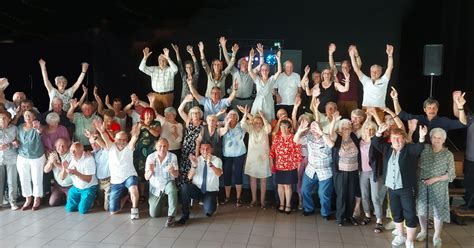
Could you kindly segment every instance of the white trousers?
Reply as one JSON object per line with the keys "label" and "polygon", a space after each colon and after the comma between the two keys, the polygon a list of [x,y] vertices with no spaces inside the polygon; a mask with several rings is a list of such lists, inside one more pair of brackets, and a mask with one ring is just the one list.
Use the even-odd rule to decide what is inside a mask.
{"label": "white trousers", "polygon": [[29,159],[25,158],[18,154],[17,161],[17,168],[20,179],[22,190],[22,194],[24,197],[28,197],[32,196],[37,197],[43,197],[43,168],[45,164],[46,160],[44,155],[39,158],[35,159]]}

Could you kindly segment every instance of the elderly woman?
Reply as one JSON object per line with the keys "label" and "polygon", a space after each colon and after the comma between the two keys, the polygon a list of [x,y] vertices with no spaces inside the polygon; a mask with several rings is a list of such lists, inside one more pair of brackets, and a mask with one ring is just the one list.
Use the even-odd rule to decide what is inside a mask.
{"label": "elderly woman", "polygon": [[[454,158],[452,153],[446,148],[443,145],[446,139],[446,132],[440,128],[433,128],[430,132],[431,145],[426,144],[424,149],[420,156],[418,176],[417,214],[418,214],[421,230],[416,237],[417,241],[424,241],[427,237],[427,228],[426,224],[427,212],[427,208],[426,204],[429,204],[429,216],[434,218],[434,223],[435,231],[433,237],[433,247],[441,247],[442,242],[440,237],[442,229],[443,222],[450,222],[450,216],[449,197],[448,184],[454,180],[455,176]],[[427,192],[429,195],[429,203],[428,200]]]}
{"label": "elderly woman", "polygon": [[[22,190],[22,194],[26,199],[26,200],[21,210],[28,210],[31,206],[33,210],[38,210],[41,203],[41,198],[43,195],[43,166],[46,160],[44,155],[45,151],[41,139],[42,128],[33,111],[26,110],[23,115],[25,123],[18,125],[17,140],[19,144],[17,163],[17,167],[20,179]],[[34,204],[33,201],[33,196],[34,198]]]}
{"label": "elderly woman", "polygon": [[361,165],[361,169],[359,177],[361,193],[362,203],[365,215],[360,223],[364,225],[371,221],[371,212],[372,206],[375,211],[376,221],[374,229],[374,233],[380,233],[384,230],[383,223],[383,203],[386,193],[386,189],[383,184],[382,173],[382,156],[371,144],[371,139],[375,134],[378,127],[373,121],[366,121],[361,128],[362,132],[362,138],[360,141]]}
{"label": "elderly woman", "polygon": [[160,121],[161,127],[161,138],[165,138],[168,142],[168,147],[169,151],[175,154],[180,159],[181,142],[183,138],[183,125],[176,121],[176,117],[177,113],[175,107],[167,107],[164,111],[164,116],[157,113],[157,117],[156,120]]}
{"label": "elderly woman", "polygon": [[[8,187],[8,199],[10,204],[11,210],[17,210],[18,208],[16,203],[18,186],[17,180],[18,176],[16,163],[17,157],[17,149],[13,145],[17,135],[17,129],[15,125],[10,124],[11,118],[11,114],[5,110],[0,112],[0,182],[0,203],[3,203],[4,195],[4,186],[7,185]],[[5,184],[4,182],[8,182]]]}
{"label": "elderly woman", "polygon": [[208,82],[207,83],[207,87],[205,95],[207,97],[211,97],[211,92],[212,88],[216,86],[221,89],[221,98],[223,98],[225,94],[225,82],[226,78],[229,74],[235,62],[235,57],[237,52],[239,48],[235,43],[232,47],[232,56],[226,68],[223,70],[222,62],[220,60],[216,59],[212,61],[212,68],[210,68],[206,60],[204,50],[204,46],[203,42],[198,42],[198,46],[200,53],[202,65],[207,75]]}
{"label": "elderly woman", "polygon": [[68,144],[70,143],[70,139],[68,131],[65,126],[59,125],[60,117],[57,113],[53,112],[51,112],[46,116],[46,120],[47,126],[45,127],[41,137],[42,142],[44,147],[47,152],[50,152],[55,150],[55,141],[61,138],[65,140]]}
{"label": "elderly woman", "polygon": [[[389,126],[385,124],[380,125],[376,133],[376,136],[371,139],[371,145],[378,151],[382,153],[384,159],[383,163],[384,179],[384,183],[388,190],[393,219],[395,223],[398,235],[392,241],[392,246],[401,246],[404,242],[407,247],[414,247],[415,234],[416,234],[417,221],[415,203],[415,188],[417,184],[416,172],[417,168],[417,161],[419,156],[423,150],[424,146],[423,144],[427,130],[426,126],[419,127],[419,143],[413,144],[406,144],[407,135],[405,131],[401,129],[392,129],[390,136],[390,144],[386,142],[382,137],[383,132],[387,130]],[[405,221],[407,228],[407,237],[403,237],[403,222]]]}
{"label": "elderly woman", "polygon": [[236,110],[230,110],[226,117],[226,131],[223,137],[223,169],[225,192],[225,198],[222,204],[225,204],[229,202],[232,184],[234,182],[236,190],[236,206],[239,207],[242,205],[241,198],[243,175],[243,169],[245,161],[246,147],[244,141],[245,132],[239,124],[238,126],[239,116]]}
{"label": "elderly woman", "polygon": [[[139,134],[133,156],[133,161],[135,169],[138,175],[139,182],[138,187],[139,189],[140,201],[144,202],[146,198],[145,195],[145,183],[146,181],[144,177],[146,164],[146,160],[149,155],[155,151],[155,143],[158,139],[160,135],[161,129],[160,122],[156,121],[156,117],[155,110],[150,107],[146,107],[142,112],[140,117],[141,121],[137,124],[139,129]],[[105,114],[104,116],[104,125],[105,123]]]}
{"label": "elderly woman", "polygon": [[278,51],[276,56],[277,60],[278,69],[273,76],[269,76],[270,68],[268,64],[263,64],[260,68],[260,76],[255,74],[252,68],[252,64],[255,53],[251,48],[249,56],[248,71],[250,76],[253,80],[256,85],[257,94],[251,110],[251,114],[255,115],[261,111],[264,115],[267,120],[271,120],[275,119],[274,103],[273,96],[273,87],[282,71],[281,63],[280,61],[281,53],[282,52]]}
{"label": "elderly woman", "polygon": [[178,109],[178,112],[185,123],[186,126],[181,153],[181,161],[179,161],[179,176],[178,185],[180,186],[186,183],[190,183],[187,175],[192,165],[192,164],[189,158],[191,154],[195,155],[196,151],[196,140],[200,133],[203,128],[203,120],[202,122],[203,113],[201,109],[197,106],[191,108],[188,114],[184,111],[186,104],[193,101],[193,95],[188,95],[180,105]]}
{"label": "elderly woman", "polygon": [[[189,45],[185,47],[187,52],[191,56],[192,60],[188,60],[184,61],[184,68],[183,66],[183,62],[181,58],[179,49],[178,45],[172,44],[172,48],[173,48],[176,54],[178,69],[182,80],[182,84],[181,101],[183,101],[186,96],[191,93],[187,81],[188,77],[192,79],[192,84],[194,88],[198,88],[199,70],[199,64],[197,59],[194,53],[193,47]],[[198,106],[200,104],[196,100],[192,100],[194,101],[190,103],[185,107],[186,112],[187,111],[194,106]]]}
{"label": "elderly woman", "polygon": [[222,137],[227,131],[227,127],[218,128],[218,119],[217,115],[211,114],[206,117],[207,125],[202,128],[200,133],[196,141],[196,156],[200,156],[200,143],[206,143],[211,144],[213,148],[213,155],[218,157],[222,160]]}
{"label": "elderly woman", "polygon": [[[355,204],[355,199],[359,185],[359,167],[361,159],[358,137],[352,132],[352,124],[350,120],[346,119],[339,120],[337,134],[335,128],[331,128],[330,134],[331,138],[335,143],[332,151],[334,184],[336,193],[336,221],[339,226],[343,226],[346,221],[350,222],[354,225],[359,225],[352,215]],[[338,112],[337,111],[332,120],[334,122],[340,119]]]}
{"label": "elderly woman", "polygon": [[257,179],[260,179],[260,202],[262,210],[266,208],[265,204],[266,186],[267,182],[266,179],[271,176],[271,170],[269,157],[270,149],[269,139],[268,135],[272,132],[271,126],[265,118],[263,113],[261,112],[256,116],[252,118],[251,117],[248,112],[248,107],[246,106],[244,110],[244,115],[240,124],[243,130],[249,133],[248,150],[245,166],[245,174],[250,176],[250,183],[252,198],[250,205],[251,208],[257,204]]}
{"label": "elderly woman", "polygon": [[301,162],[302,158],[301,146],[294,142],[294,135],[290,132],[291,124],[289,120],[282,120],[280,123],[280,132],[273,137],[272,145],[270,150],[271,164],[276,170],[275,180],[278,188],[278,195],[280,203],[278,210],[279,212],[283,212],[287,214],[291,214],[291,205],[292,185],[297,183],[297,172],[298,166]]}

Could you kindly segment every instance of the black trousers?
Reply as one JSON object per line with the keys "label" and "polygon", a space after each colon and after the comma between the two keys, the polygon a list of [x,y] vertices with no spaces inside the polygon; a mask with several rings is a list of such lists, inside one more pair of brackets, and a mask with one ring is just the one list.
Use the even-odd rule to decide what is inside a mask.
{"label": "black trousers", "polygon": [[417,228],[418,219],[416,215],[415,194],[415,190],[412,188],[405,188],[394,190],[388,188],[388,191],[390,199],[390,205],[393,219],[395,223],[400,223],[406,220],[406,226],[412,228]]}
{"label": "black trousers", "polygon": [[464,161],[464,166],[463,170],[464,176],[464,186],[466,190],[465,193],[464,199],[468,207],[473,208],[474,208],[474,161],[470,161],[466,159]]}
{"label": "black trousers", "polygon": [[201,191],[196,185],[191,183],[189,184],[183,184],[181,188],[182,211],[183,215],[189,218],[190,211],[189,210],[191,199],[198,200],[202,200],[203,204],[203,209],[206,215],[212,215],[216,211],[217,205],[217,201],[218,191],[213,191],[211,192],[207,191],[204,195]]}
{"label": "black trousers", "polygon": [[333,176],[334,184],[336,195],[336,219],[338,223],[343,223],[344,219],[352,217],[353,212],[355,205],[355,199],[357,188],[359,184],[358,170],[349,172],[343,171],[335,172]]}

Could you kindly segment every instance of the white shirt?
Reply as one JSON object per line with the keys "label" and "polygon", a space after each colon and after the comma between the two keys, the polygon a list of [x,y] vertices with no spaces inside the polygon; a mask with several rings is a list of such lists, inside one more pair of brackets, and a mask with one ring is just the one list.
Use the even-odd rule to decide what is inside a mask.
{"label": "white shirt", "polygon": [[70,175],[72,180],[73,186],[79,189],[86,189],[98,184],[98,182],[96,176],[95,177],[96,169],[94,159],[91,155],[87,157],[83,154],[81,158],[78,160],[72,158],[70,163],[68,167],[70,169],[74,168],[79,172],[82,174],[87,175],[92,175],[92,178],[90,182],[85,182],[75,175]]}
{"label": "white shirt", "polygon": [[[68,174],[64,180],[60,178],[61,169],[53,165],[52,169],[54,178],[57,183],[62,187],[70,187],[73,183],[70,175]],[[60,155],[60,161],[61,163],[65,161],[70,162],[71,160],[71,156],[69,152],[65,153],[67,154]]]}
{"label": "white shirt", "polygon": [[[183,138],[183,126],[182,124],[178,122],[174,124],[170,122],[169,122],[163,117],[158,115],[157,120],[160,122],[161,126],[161,137],[165,138],[168,140],[169,146],[168,150],[176,150],[181,149],[181,142]],[[172,133],[173,126],[175,126],[176,127],[178,135],[176,139],[175,137]]]}
{"label": "white shirt", "polygon": [[363,86],[363,101],[362,106],[367,107],[375,107],[384,108],[385,106],[386,94],[389,81],[389,78],[384,75],[373,83],[372,79],[363,74],[360,81]]}
{"label": "white shirt", "polygon": [[172,166],[174,169],[178,170],[178,164],[176,155],[170,152],[167,152],[166,156],[161,163],[158,157],[158,153],[156,151],[147,156],[146,162],[146,166],[145,171],[149,171],[150,164],[155,164],[155,169],[154,174],[150,177],[149,181],[150,187],[150,193],[156,196],[160,196],[160,194],[165,188],[168,182],[176,180],[169,172],[169,168]]}
{"label": "white shirt", "polygon": [[173,60],[168,60],[169,66],[162,69],[158,66],[146,66],[146,59],[142,59],[142,60],[139,66],[139,70],[140,70],[151,77],[152,88],[154,92],[162,93],[172,91],[174,90],[174,77],[178,71],[177,66],[171,61]]}
{"label": "white shirt", "polygon": [[281,73],[278,78],[274,86],[274,88],[278,88],[278,92],[281,97],[281,103],[276,104],[279,105],[294,105],[295,98],[297,94],[299,86],[300,87],[301,87],[300,83],[301,79],[299,74],[293,72],[293,73],[289,75],[289,76],[284,73]]}
{"label": "white shirt", "polygon": [[133,150],[127,145],[120,152],[117,147],[114,143],[108,150],[109,154],[109,167],[111,178],[111,184],[120,184],[124,182],[128,178],[131,176],[137,176],[137,173],[134,167],[133,162]]}
{"label": "white shirt", "polygon": [[[214,173],[213,169],[209,167],[209,165],[206,166],[208,166],[207,170],[207,185],[206,183],[207,192],[219,191],[219,177]],[[200,189],[202,184],[203,176],[203,166],[205,165],[205,161],[203,157],[199,155],[198,160],[198,164],[196,169],[194,169],[195,173],[192,179],[192,183],[194,184]],[[217,168],[222,168],[222,163],[221,159],[215,156],[212,156],[211,161],[213,165]]]}
{"label": "white shirt", "polygon": [[49,93],[50,100],[49,105],[49,110],[52,110],[52,102],[55,97],[56,97],[60,98],[63,102],[63,110],[67,112],[69,110],[70,106],[70,101],[73,97],[74,94],[73,89],[72,87],[69,88],[65,90],[65,92],[61,94],[57,89],[53,87],[51,91]]}

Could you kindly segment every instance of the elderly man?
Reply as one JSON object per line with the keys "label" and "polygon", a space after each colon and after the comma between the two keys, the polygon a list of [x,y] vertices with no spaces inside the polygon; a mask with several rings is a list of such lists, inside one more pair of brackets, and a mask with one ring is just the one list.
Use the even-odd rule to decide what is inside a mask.
{"label": "elderly man", "polygon": [[139,70],[143,72],[151,77],[152,88],[154,92],[151,99],[151,107],[155,109],[159,114],[163,115],[163,110],[168,107],[172,106],[174,98],[174,77],[178,71],[178,69],[174,62],[170,59],[169,54],[169,50],[166,48],[163,49],[163,54],[159,54],[158,61],[159,66],[146,66],[146,62],[148,58],[152,53],[148,47],[143,48],[143,58],[139,66]]}
{"label": "elderly man", "polygon": [[92,207],[96,195],[97,187],[96,169],[93,157],[85,154],[83,144],[76,142],[71,145],[70,152],[72,154],[71,158],[71,162],[63,161],[60,176],[62,180],[66,179],[69,174],[72,180],[72,185],[68,193],[67,202],[65,207],[67,212],[77,211],[81,214],[86,214]]}
{"label": "elderly man", "polygon": [[50,153],[46,164],[43,169],[45,174],[50,173],[52,170],[53,174],[55,183],[51,188],[51,195],[49,199],[49,206],[59,206],[65,203],[66,198],[67,200],[69,190],[73,184],[71,178],[68,174],[63,180],[61,176],[62,166],[62,162],[66,162],[70,163],[71,157],[69,150],[69,141],[62,138],[58,138],[55,143],[55,151]]}
{"label": "elderly man", "polygon": [[[341,63],[341,71],[338,72],[336,76],[341,84],[351,83],[348,92],[339,92],[338,97],[337,105],[339,110],[344,118],[350,117],[352,110],[357,109],[358,107],[358,84],[359,80],[357,75],[353,69],[349,60],[343,60]],[[336,64],[335,66],[333,55],[336,50],[336,46],[334,43],[330,43],[328,51],[329,61],[330,66],[334,71],[336,68]],[[355,54],[356,62],[359,69],[363,65],[360,57],[357,52]]]}
{"label": "elderly man", "polygon": [[126,132],[120,131],[115,136],[114,142],[111,141],[105,131],[104,125],[97,125],[96,127],[100,134],[105,144],[105,149],[108,151],[111,189],[109,207],[109,211],[112,215],[117,213],[121,210],[120,201],[121,197],[124,192],[125,188],[127,188],[131,197],[132,205],[130,217],[132,219],[139,219],[138,200],[139,202],[138,183],[138,176],[133,163],[133,154],[140,130],[136,124],[132,129],[130,142],[128,142],[128,137]]}
{"label": "elderly man", "polygon": [[[254,81],[250,76],[248,72],[248,57],[243,57],[238,60],[238,67],[233,66],[230,72],[232,76],[233,80],[236,80],[239,86],[239,90],[236,95],[236,99],[231,103],[231,108],[237,109],[237,106],[252,106],[253,102]],[[223,54],[227,64],[231,64],[231,59],[229,56],[226,46],[227,41],[225,37],[220,37],[219,42],[222,49],[223,50]],[[259,44],[257,46],[257,50],[259,53],[259,65],[253,69],[255,73],[259,71],[260,67],[264,62],[264,54],[263,45]]]}
{"label": "elderly man", "polygon": [[352,66],[360,81],[363,87],[363,100],[362,105],[364,110],[369,107],[373,107],[376,108],[378,116],[382,119],[383,117],[383,110],[386,106],[385,104],[387,88],[391,75],[393,68],[393,56],[394,46],[386,44],[386,53],[388,57],[387,67],[384,74],[382,76],[382,66],[375,64],[370,67],[370,77],[366,76],[361,70],[360,65],[360,60],[356,46],[349,46],[349,53],[351,60]]}
{"label": "elderly man", "polygon": [[88,138],[84,134],[86,130],[93,131],[94,129],[92,125],[95,120],[100,120],[100,117],[94,114],[94,106],[91,102],[85,101],[81,106],[81,113],[75,113],[74,111],[79,105],[76,99],[72,99],[70,107],[67,113],[67,116],[71,122],[75,125],[75,130],[73,136],[73,140],[79,142],[85,146],[90,151],[90,143]]}
{"label": "elderly man", "polygon": [[51,105],[49,110],[43,113],[40,118],[40,121],[42,125],[46,125],[46,116],[50,113],[54,112],[58,114],[60,118],[59,120],[59,124],[67,128],[70,132],[72,135],[72,131],[74,127],[70,121],[67,116],[67,112],[63,110],[63,105],[64,107],[63,101],[62,99],[58,97],[54,97],[51,101]]}
{"label": "elderly man", "polygon": [[6,111],[2,111],[0,114],[0,204],[3,203],[5,179],[7,183],[8,189],[8,199],[10,203],[11,210],[18,210],[16,203],[18,184],[17,180],[18,176],[17,168],[16,164],[18,152],[13,143],[16,139],[17,134],[17,130],[16,126],[10,124],[11,117],[10,113]]}
{"label": "elderly man", "polygon": [[213,149],[210,143],[203,142],[200,146],[200,151],[201,155],[197,157],[191,154],[189,158],[192,164],[192,166],[187,176],[191,184],[183,184],[181,191],[182,209],[183,215],[177,224],[184,225],[189,218],[190,211],[189,210],[191,199],[199,200],[203,202],[203,209],[206,216],[210,217],[216,211],[217,205],[217,198],[219,191],[219,178],[222,174],[222,163],[221,159],[211,154]]}
{"label": "elderly man", "polygon": [[301,93],[301,78],[299,74],[294,72],[294,66],[292,61],[288,60],[284,62],[284,73],[280,74],[274,86],[274,94],[276,98],[277,107],[274,109],[277,110],[283,108],[288,112],[286,113],[292,113],[293,107],[295,101],[296,95]]}
{"label": "elderly man", "polygon": [[169,144],[167,139],[161,137],[155,145],[156,151],[148,156],[146,162],[145,179],[149,181],[150,185],[149,206],[149,215],[154,218],[159,217],[163,206],[163,202],[165,198],[165,195],[168,196],[168,218],[166,224],[167,228],[173,226],[175,220],[177,203],[178,201],[177,188],[174,179],[178,177],[178,169],[177,156],[174,154],[168,151]]}
{"label": "elderly man", "polygon": [[235,98],[238,90],[238,85],[237,80],[234,80],[233,86],[233,90],[231,94],[228,98],[221,99],[221,89],[215,85],[211,91],[211,97],[205,97],[199,94],[197,90],[193,86],[191,80],[188,80],[188,85],[193,96],[199,103],[204,106],[204,120],[209,115],[214,114],[217,116],[219,121],[223,121],[225,116],[224,116],[226,108],[229,107],[232,102]]}

